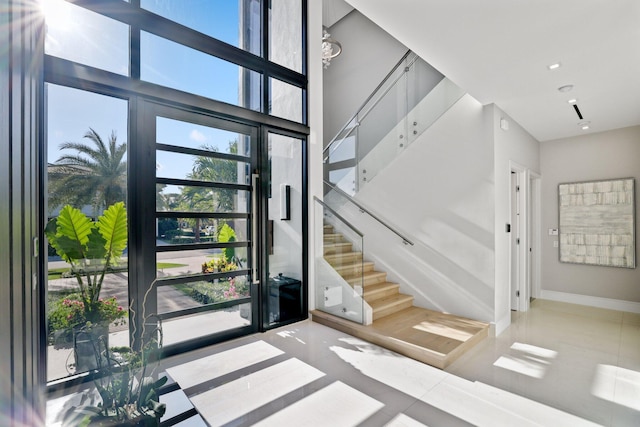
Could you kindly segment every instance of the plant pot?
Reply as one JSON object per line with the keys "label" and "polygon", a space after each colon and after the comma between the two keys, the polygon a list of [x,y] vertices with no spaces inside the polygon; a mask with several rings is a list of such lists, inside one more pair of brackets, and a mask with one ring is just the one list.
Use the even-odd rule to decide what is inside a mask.
{"label": "plant pot", "polygon": [[90,328],[82,328],[74,329],[74,339],[73,337],[76,373],[84,372],[97,369],[102,366],[106,365],[106,360],[104,357],[104,352],[108,347],[109,329],[109,325],[94,325]]}

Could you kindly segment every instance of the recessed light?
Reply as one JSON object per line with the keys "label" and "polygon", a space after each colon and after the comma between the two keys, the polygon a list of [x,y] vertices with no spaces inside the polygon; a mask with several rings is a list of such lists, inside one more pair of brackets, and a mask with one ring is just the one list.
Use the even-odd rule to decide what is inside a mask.
{"label": "recessed light", "polygon": [[573,89],[573,85],[569,84],[570,85],[565,85],[558,88],[558,91],[565,93],[571,91]]}
{"label": "recessed light", "polygon": [[567,101],[569,104],[575,104],[577,103],[577,99],[571,99]]}
{"label": "recessed light", "polygon": [[590,129],[590,121],[582,121],[578,123],[578,125],[582,130],[586,130]]}
{"label": "recessed light", "polygon": [[561,63],[557,62],[559,63],[555,63],[548,65],[548,69],[550,70],[554,70],[559,68],[561,67]]}

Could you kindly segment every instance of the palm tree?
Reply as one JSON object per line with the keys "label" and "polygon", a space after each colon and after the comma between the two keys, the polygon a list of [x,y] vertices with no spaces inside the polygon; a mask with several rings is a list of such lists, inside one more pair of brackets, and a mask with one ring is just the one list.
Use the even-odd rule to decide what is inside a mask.
{"label": "palm tree", "polygon": [[119,201],[125,201],[127,164],[125,157],[127,148],[126,143],[118,144],[115,131],[112,132],[106,144],[97,132],[90,127],[83,137],[88,139],[91,143],[66,142],[60,145],[60,150],[75,150],[76,154],[64,154],[55,163],[49,167],[49,207],[50,211],[60,206],[67,204],[81,208],[86,205],[91,205],[95,211],[106,208]]}

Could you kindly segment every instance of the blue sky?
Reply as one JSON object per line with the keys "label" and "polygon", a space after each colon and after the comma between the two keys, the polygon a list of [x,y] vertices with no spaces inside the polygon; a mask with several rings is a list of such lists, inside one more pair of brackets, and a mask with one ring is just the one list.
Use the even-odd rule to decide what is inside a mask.
{"label": "blue sky", "polygon": [[[47,30],[46,53],[128,76],[128,26],[60,0],[42,0],[47,7]],[[143,65],[142,78],[155,83],[195,93],[233,104],[238,103],[238,67],[215,58],[144,32],[142,38]],[[127,101],[79,90],[47,84],[47,101],[48,163],[54,163],[60,156],[59,145],[66,141],[86,142],[83,136],[91,127],[106,141],[113,130],[117,133],[119,142],[128,142],[127,119],[128,112]],[[238,0],[142,0],[142,7],[233,45],[238,45]],[[235,134],[201,126],[158,119],[158,142],[197,147],[204,144],[217,146],[220,152],[225,152],[229,141],[235,139]],[[159,176],[184,177],[192,169],[188,156],[177,156],[168,161],[168,157],[160,154],[158,160]]]}

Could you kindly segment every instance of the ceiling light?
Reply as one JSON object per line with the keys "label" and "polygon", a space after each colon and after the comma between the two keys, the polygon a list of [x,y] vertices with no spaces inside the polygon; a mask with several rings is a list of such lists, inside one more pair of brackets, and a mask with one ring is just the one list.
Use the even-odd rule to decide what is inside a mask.
{"label": "ceiling light", "polygon": [[558,91],[565,93],[571,91],[573,89],[573,85],[568,84],[570,85],[565,85],[558,88]]}
{"label": "ceiling light", "polygon": [[554,70],[559,68],[561,67],[561,63],[557,62],[559,63],[555,63],[548,65],[548,69],[550,70]]}
{"label": "ceiling light", "polygon": [[340,43],[334,39],[329,36],[331,36],[328,32],[326,27],[323,27],[322,46],[322,62],[325,69],[327,69],[330,64],[331,59],[337,57],[342,51],[342,47]]}
{"label": "ceiling light", "polygon": [[571,99],[567,101],[569,104],[575,104],[577,103],[577,99]]}
{"label": "ceiling light", "polygon": [[590,129],[590,121],[582,121],[578,123],[578,125],[582,130],[586,130]]}

